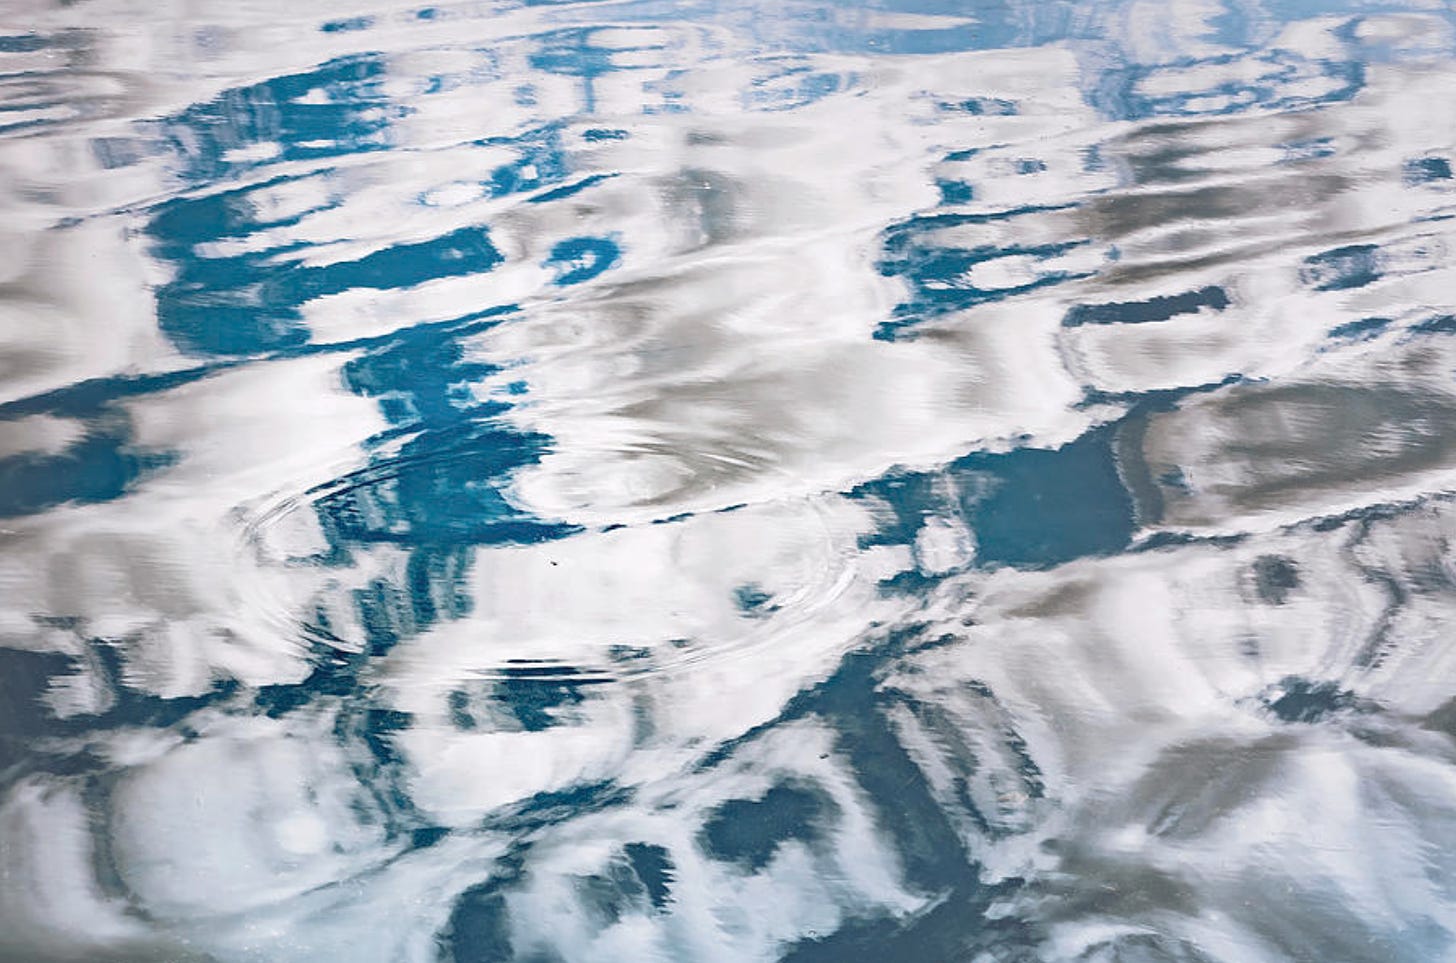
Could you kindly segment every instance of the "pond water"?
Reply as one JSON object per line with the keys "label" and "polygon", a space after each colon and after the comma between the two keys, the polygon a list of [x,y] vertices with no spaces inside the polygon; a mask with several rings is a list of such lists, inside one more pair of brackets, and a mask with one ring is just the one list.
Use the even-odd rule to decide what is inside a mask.
{"label": "pond water", "polygon": [[0,15],[0,953],[3,963],[486,963],[1433,962],[1456,959],[1456,11],[1435,0],[874,0],[520,2],[11,0]]}

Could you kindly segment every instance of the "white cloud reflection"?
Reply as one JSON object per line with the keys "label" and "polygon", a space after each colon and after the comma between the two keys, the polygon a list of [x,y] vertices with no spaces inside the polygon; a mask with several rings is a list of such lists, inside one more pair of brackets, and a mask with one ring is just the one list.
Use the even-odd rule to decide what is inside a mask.
{"label": "white cloud reflection", "polygon": [[[1115,960],[1435,959],[1451,951],[1452,785],[1450,484],[1447,229],[1452,154],[1450,25],[1429,12],[1293,20],[1204,3],[1086,9],[1053,28],[1033,4],[1004,17],[724,5],[667,15],[641,3],[552,7],[251,4],[207,11],[117,3],[42,11],[3,69],[51,71],[61,93],[0,142],[8,183],[0,331],[7,517],[0,521],[0,644],[13,660],[13,735],[0,758],[0,953],[11,959],[348,960],[872,958]],[[1012,568],[983,537],[987,498],[1033,481],[967,454],[1051,452],[1120,418],[1114,449],[1138,550]],[[1056,539],[1052,508],[1032,499],[1026,538]]]}

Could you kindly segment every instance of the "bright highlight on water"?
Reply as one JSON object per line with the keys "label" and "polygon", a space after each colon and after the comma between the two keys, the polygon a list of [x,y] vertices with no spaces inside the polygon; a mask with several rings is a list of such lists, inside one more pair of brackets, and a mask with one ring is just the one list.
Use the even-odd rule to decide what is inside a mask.
{"label": "bright highlight on water", "polygon": [[429,7],[379,0],[196,4],[11,0],[0,17],[0,963],[1432,963],[1456,959],[1456,21],[1450,4],[1397,0],[1013,0],[469,2]]}

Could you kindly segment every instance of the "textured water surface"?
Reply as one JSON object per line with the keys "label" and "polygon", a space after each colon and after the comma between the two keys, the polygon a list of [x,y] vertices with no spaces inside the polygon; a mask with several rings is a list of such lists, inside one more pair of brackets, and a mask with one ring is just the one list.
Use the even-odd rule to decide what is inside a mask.
{"label": "textured water surface", "polygon": [[8,3],[0,14],[0,953],[3,963],[618,963],[1160,963],[1429,963],[1456,959],[1456,15],[1435,0],[919,0],[400,4],[394,0]]}

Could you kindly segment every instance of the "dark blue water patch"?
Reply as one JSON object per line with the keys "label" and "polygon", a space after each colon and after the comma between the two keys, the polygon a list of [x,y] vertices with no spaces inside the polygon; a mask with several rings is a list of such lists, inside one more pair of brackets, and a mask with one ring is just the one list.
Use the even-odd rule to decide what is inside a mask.
{"label": "dark blue water patch", "polygon": [[306,213],[327,209],[326,203],[299,213],[272,219],[262,216],[265,205],[254,204],[253,197],[298,179],[280,177],[245,187],[198,196],[173,199],[158,206],[152,210],[146,233],[157,241],[163,256],[175,253],[191,256],[193,245],[245,237],[265,229],[296,225]]}
{"label": "dark blue water patch", "polygon": [[538,204],[568,198],[577,194],[588,188],[617,176],[616,174],[593,174],[570,184],[564,185],[527,198],[528,203]]}
{"label": "dark blue water patch", "polygon": [[1317,291],[1326,291],[1352,289],[1366,286],[1382,277],[1379,248],[1372,243],[1340,247],[1305,258],[1300,273],[1301,282],[1311,286]]}
{"label": "dark blue water patch", "polygon": [[967,182],[941,179],[936,181],[936,186],[940,193],[940,205],[945,206],[954,206],[966,204],[974,200],[975,194],[973,186]]}
{"label": "dark blue water patch", "polygon": [[178,458],[174,452],[137,450],[130,443],[129,426],[113,418],[112,424],[93,427],[81,438],[59,453],[28,452],[0,458],[0,517],[14,517],[34,514],[58,505],[70,503],[96,503],[120,498],[151,473],[175,463]]}
{"label": "dark blue water patch", "polygon": [[1452,179],[1453,175],[1450,163],[1446,158],[1432,156],[1407,160],[1403,166],[1405,184],[1414,185]]}
{"label": "dark blue water patch", "polygon": [[[967,738],[967,717],[950,712],[935,700],[923,700],[912,693],[886,687],[882,698],[916,719],[924,731],[934,733],[943,778],[947,776],[954,802],[982,836],[989,839],[1004,838],[1020,831],[1020,826],[1006,823],[999,813],[984,811],[971,792],[971,781],[982,779],[986,764],[977,745]],[[1046,798],[1045,776],[1033,758],[1012,717],[1000,704],[990,686],[973,678],[962,683],[963,691],[974,703],[972,726],[998,742],[996,765],[998,778],[995,787],[983,782],[1000,796],[1012,785],[1029,799]]]}
{"label": "dark blue water patch", "polygon": [[361,728],[361,735],[364,743],[378,762],[387,765],[396,765],[403,761],[392,737],[396,733],[401,732],[411,727],[414,718],[408,713],[397,710],[371,706],[363,711],[364,724]]}
{"label": "dark blue water patch", "polygon": [[572,880],[572,894],[585,922],[599,931],[616,924],[641,901],[645,899],[645,888],[629,867],[621,863],[611,863],[606,873],[577,876]]}
{"label": "dark blue water patch", "polygon": [[197,252],[200,246],[254,235],[266,230],[296,225],[307,214],[328,208],[330,201],[279,220],[260,215],[265,206],[254,200],[287,180],[281,177],[256,186],[168,202],[155,209],[146,228],[155,256],[173,266],[174,276],[156,290],[159,326],[182,350],[211,355],[239,355],[301,348],[309,339],[299,308],[308,300],[357,288],[394,289],[409,287],[440,277],[452,277],[489,271],[504,260],[483,227],[462,228],[426,241],[392,245],[355,260],[308,267],[287,259],[301,248],[297,245],[220,257],[204,257]]}
{"label": "dark blue water patch", "polygon": [[270,718],[279,718],[323,698],[352,696],[362,691],[360,675],[369,660],[366,653],[345,651],[320,643],[314,643],[311,648],[310,662],[312,667],[308,676],[301,683],[264,685],[254,693],[254,705]]}
{"label": "dark blue water patch", "polygon": [[[58,656],[57,660],[17,660],[13,653],[0,663],[0,669],[13,671],[20,686],[23,710],[18,723],[38,723],[47,735],[73,735],[92,729],[101,730],[134,727],[165,729],[177,727],[194,712],[231,703],[242,689],[234,679],[218,679],[202,694],[173,697],[161,697],[134,687],[127,682],[126,654],[142,641],[135,636],[111,639],[83,638],[86,654],[78,657]],[[104,707],[98,712],[61,718],[30,716],[38,703],[24,697],[24,690],[39,681],[39,672],[50,672],[52,678],[81,671],[83,660],[86,669],[105,692]],[[58,620],[56,628],[79,628],[68,620]]]}
{"label": "dark blue water patch", "polygon": [[1315,682],[1297,677],[1286,677],[1279,682],[1275,690],[1277,697],[1264,699],[1265,705],[1279,719],[1286,722],[1311,723],[1318,722],[1335,713],[1361,708],[1364,704],[1351,691],[1342,689],[1333,681]]}
{"label": "dark blue water patch", "polygon": [[610,779],[575,784],[565,789],[539,792],[504,812],[493,814],[486,819],[482,826],[495,831],[513,834],[519,838],[547,827],[561,824],[589,814],[627,805],[633,801],[633,792]]}
{"label": "dark blue water patch", "polygon": [[[509,505],[499,490],[512,470],[538,459],[548,440],[543,436],[523,434],[490,420],[503,406],[460,406],[456,394],[439,382],[450,378],[448,368],[429,364],[432,354],[427,343],[422,358],[411,359],[407,352],[385,359],[383,366],[354,369],[355,386],[398,388],[385,398],[396,401],[395,417],[409,426],[427,425],[395,454],[317,491],[314,506],[335,558],[347,559],[351,544],[389,542],[415,546],[410,565],[411,608],[415,617],[458,617],[469,610],[462,576],[466,557],[457,552],[461,545],[538,542],[578,532],[578,526],[540,521]],[[426,361],[422,368],[389,362]],[[408,380],[414,374],[424,374],[421,384]]]}
{"label": "dark blue water patch", "polygon": [[1250,537],[1247,533],[1224,534],[1211,536],[1193,534],[1188,532],[1166,531],[1155,532],[1140,540],[1128,550],[1130,554],[1143,554],[1193,545],[1198,545],[1227,548],[1242,544]]}
{"label": "dark blue water patch", "polygon": [[1298,567],[1294,560],[1285,556],[1271,554],[1259,556],[1253,564],[1253,573],[1256,592],[1261,600],[1269,604],[1282,605],[1301,584]]}
{"label": "dark blue water patch", "polygon": [[588,920],[599,930],[616,924],[629,914],[647,914],[659,911],[669,902],[669,885],[672,881],[673,863],[664,847],[641,843],[630,843],[618,854],[614,854],[602,872],[574,877],[572,889],[578,906],[583,909]]}
{"label": "dark blue water patch", "polygon": [[407,590],[382,579],[373,579],[366,587],[353,590],[350,594],[364,633],[367,654],[375,656],[386,654],[403,639],[415,635],[418,628],[415,624]]}
{"label": "dark blue water patch", "polygon": [[471,709],[472,698],[470,693],[462,689],[451,690],[447,698],[447,705],[450,723],[457,731],[472,731],[477,728],[478,723]]}
{"label": "dark blue water patch", "polygon": [[510,853],[501,860],[497,875],[488,881],[469,888],[457,897],[443,931],[436,939],[442,953],[443,963],[502,963],[516,959],[511,938],[510,919],[505,897],[507,890],[519,881],[522,871],[521,851]]}
{"label": "dark blue water patch", "polygon": [[1046,567],[1084,556],[1112,554],[1127,546],[1134,528],[1133,503],[1120,478],[1114,454],[1114,429],[1102,428],[1056,450],[1024,449],[1006,454],[967,459],[955,466],[955,472],[980,475],[990,481],[989,492],[972,507],[972,530],[976,532],[978,561],[982,564],[1000,563],[1020,567]]}
{"label": "dark blue water patch", "polygon": [[1341,324],[1330,330],[1329,337],[1333,339],[1356,341],[1368,340],[1377,336],[1388,328],[1392,319],[1379,317],[1369,317]]}
{"label": "dark blue water patch", "polygon": [[[380,656],[439,621],[458,618],[467,613],[473,603],[464,584],[474,556],[462,546],[422,546],[412,547],[403,586],[380,578],[350,593],[353,609],[365,636],[361,652],[341,650],[342,641],[334,635],[328,615],[320,609],[303,627],[305,636],[310,637],[310,675],[300,683],[265,686],[256,693],[253,703],[271,718],[281,716],[324,697],[358,697],[364,693],[359,676],[370,660]],[[319,564],[346,564],[348,556],[342,552],[340,558],[319,558]],[[338,533],[326,527],[325,532],[331,541],[338,541]]]}
{"label": "dark blue water patch", "polygon": [[1373,522],[1391,520],[1409,510],[1412,505],[1420,503],[1426,499],[1422,497],[1409,502],[1401,503],[1388,502],[1358,507],[1347,512],[1315,518],[1309,522],[1311,530],[1320,533],[1335,531],[1352,524],[1363,525]]}
{"label": "dark blue water patch", "polygon": [[421,443],[412,443],[402,459],[354,473],[313,502],[320,516],[328,516],[328,529],[347,542],[407,545],[528,545],[563,538],[582,529],[574,524],[541,520],[520,512],[494,485],[482,484],[482,479],[504,479],[511,468],[537,458],[547,444],[544,436],[526,436],[488,424],[433,435]]}
{"label": "dark blue water patch", "polygon": [[960,887],[980,888],[975,868],[916,764],[900,744],[883,711],[898,697],[879,691],[880,671],[910,652],[952,643],[955,637],[922,638],[920,625],[901,628],[867,647],[847,654],[830,678],[795,695],[777,717],[718,747],[699,764],[700,771],[720,765],[742,746],[786,722],[807,718],[819,719],[833,728],[836,753],[841,756],[873,807],[877,825],[887,843],[896,849],[908,885],[925,893],[941,893]]}
{"label": "dark blue water patch", "polygon": [[1134,415],[1145,415],[1151,412],[1172,410],[1179,403],[1192,395],[1207,394],[1232,385],[1250,383],[1243,374],[1233,373],[1215,381],[1169,389],[1158,389],[1139,391],[1109,391],[1084,385],[1082,397],[1073,406],[1080,411],[1107,405],[1122,405],[1134,409],[1122,420],[1125,425],[1135,420]]}
{"label": "dark blue water patch", "polygon": [[[916,533],[928,517],[963,517],[977,536],[977,565],[1035,569],[1050,567],[1081,557],[1114,554],[1127,546],[1136,527],[1133,499],[1120,474],[1118,462],[1118,426],[1108,425],[1090,431],[1075,441],[1054,450],[1025,448],[1005,453],[973,453],[936,472],[890,474],[852,490],[851,498],[872,497],[889,506],[891,514],[865,544],[914,544]],[[944,491],[955,491],[948,504]]]}
{"label": "dark blue water patch", "polygon": [[[888,256],[877,264],[880,274],[902,278],[910,288],[910,298],[896,306],[890,319],[879,323],[872,336],[877,340],[892,341],[902,336],[906,331],[933,319],[980,305],[1026,294],[1073,279],[1089,277],[1089,273],[1052,269],[1027,282],[1003,288],[982,288],[969,281],[966,276],[976,265],[1007,257],[1028,257],[1043,263],[1089,243],[1085,239],[1037,245],[982,246],[970,249],[911,244],[894,247],[887,243]],[[891,230],[890,241],[904,236]]]}
{"label": "dark blue water patch", "polygon": [[438,826],[429,826],[416,829],[411,832],[409,849],[414,850],[424,849],[434,846],[451,834],[449,828]]}
{"label": "dark blue water patch", "polygon": [[398,338],[367,351],[343,365],[342,376],[346,388],[359,395],[396,403],[385,410],[392,424],[413,429],[421,427],[444,428],[454,427],[494,416],[506,409],[502,403],[479,402],[461,388],[478,382],[500,370],[497,366],[466,359],[462,335],[492,326],[488,319],[485,324],[465,329],[441,328],[401,332]]}
{"label": "dark blue water patch", "polygon": [[[502,493],[516,470],[537,463],[551,441],[547,436],[518,430],[498,418],[509,406],[501,401],[478,401],[470,388],[501,369],[467,358],[462,338],[501,322],[510,312],[486,312],[468,323],[414,328],[376,346],[344,365],[343,380],[351,391],[376,399],[394,427],[371,443],[391,445],[391,454],[309,493],[334,552],[346,553],[350,543],[394,542],[437,554],[448,546],[539,542],[580,532],[579,526],[541,520],[513,506]],[[421,556],[411,570],[415,616],[429,612],[454,618],[466,612],[465,591],[459,581],[460,555]]]}
{"label": "dark blue water patch", "polygon": [[[883,687],[881,679],[912,653],[957,643],[956,635],[926,635],[923,626],[906,626],[845,655],[831,677],[796,694],[776,718],[721,746],[701,761],[700,772],[722,764],[743,746],[795,720],[810,718],[830,727],[834,735],[834,753],[857,783],[872,812],[879,838],[895,850],[908,889],[926,895],[931,905],[926,912],[902,918],[874,912],[851,917],[832,934],[812,934],[787,948],[781,960],[827,962],[857,961],[971,959],[984,952],[999,960],[1031,960],[1038,935],[1032,925],[1019,920],[991,918],[987,912],[996,900],[1007,898],[1023,884],[1012,878],[993,885],[982,884],[978,868],[917,765],[904,748],[887,716],[891,708],[905,699],[903,693]],[[768,843],[751,840],[742,847],[745,860],[763,861]]]}
{"label": "dark blue water patch", "polygon": [[37,108],[62,106],[64,94],[47,76],[46,71],[22,70],[9,74],[0,74],[0,79],[4,80],[4,98],[0,100],[0,116],[13,113],[27,113]]}
{"label": "dark blue water patch", "polygon": [[659,910],[663,909],[671,899],[671,887],[674,881],[675,865],[667,850],[662,846],[641,842],[633,842],[625,845],[624,852],[634,873],[641,882],[653,908]]}
{"label": "dark blue water patch", "polygon": [[1142,301],[1121,303],[1079,304],[1069,309],[1062,321],[1064,328],[1090,324],[1143,323],[1166,321],[1176,316],[1195,313],[1206,307],[1220,312],[1229,306],[1230,301],[1224,289],[1218,286],[1207,286],[1177,295],[1153,297]]}
{"label": "dark blue water patch", "polygon": [[325,529],[350,542],[440,546],[453,545],[531,544],[559,538],[581,531],[578,525],[540,520],[523,512],[507,501],[501,489],[513,469],[537,460],[550,440],[544,436],[523,433],[489,422],[466,424],[428,432],[406,444],[397,458],[380,461],[371,467],[348,475],[316,494],[315,510],[329,519]]}
{"label": "dark blue water patch", "polygon": [[56,726],[54,715],[42,700],[53,679],[69,673],[75,664],[73,658],[62,654],[25,651],[0,647],[0,759],[0,769],[4,768],[6,762],[23,758],[27,753],[30,739],[54,733]]}
{"label": "dark blue water patch", "polygon": [[301,285],[305,300],[356,289],[390,290],[411,287],[432,279],[486,273],[505,259],[492,243],[485,227],[465,227],[423,242],[390,245],[356,260],[300,270],[296,268],[290,273],[301,276]]}
{"label": "dark blue water patch", "polygon": [[120,374],[88,379],[29,396],[0,403],[0,420],[11,420],[41,414],[86,421],[93,433],[104,435],[120,433],[130,438],[129,422],[116,403],[126,399],[160,393],[194,383],[239,365],[240,361],[232,359],[214,359],[194,366],[166,372],[141,374]]}
{"label": "dark blue water patch", "polygon": [[[831,934],[810,936],[793,943],[779,959],[779,963],[883,963],[887,961],[995,960],[1007,963],[1029,963],[1046,958],[1036,953],[1037,936],[1033,926],[1016,918],[986,918],[987,902],[983,896],[967,896],[958,892],[923,915],[906,919],[886,915],[853,918]],[[1008,893],[1017,881],[1011,880],[1001,888]]]}
{"label": "dark blue water patch", "polygon": [[774,786],[758,799],[735,799],[720,804],[709,815],[698,837],[703,850],[715,860],[733,863],[749,872],[757,872],[763,869],[782,845],[792,839],[810,843],[824,835],[828,823],[835,818],[837,806],[823,790],[806,784],[782,783]]}
{"label": "dark blue water patch", "polygon": [[[920,251],[939,249],[932,245],[927,245],[923,240],[933,232],[962,226],[1006,222],[1025,215],[1038,215],[1073,209],[1070,205],[1052,206],[1028,206],[995,212],[971,214],[943,213],[916,214],[905,220],[893,224],[885,230],[882,241],[885,256],[882,261],[881,273],[886,273],[886,269],[913,260]],[[974,155],[977,151],[972,149],[949,157]],[[898,273],[892,270],[887,273]]]}
{"label": "dark blue water patch", "polygon": [[426,830],[428,838],[437,828],[430,818],[416,807],[409,790],[410,766],[396,742],[397,735],[413,727],[416,722],[410,713],[379,705],[371,701],[377,690],[372,686],[354,696],[333,701],[326,707],[335,712],[332,734],[337,745],[343,750],[348,769],[359,787],[349,803],[355,818],[361,825],[380,827],[391,845],[409,846],[418,830]]}
{"label": "dark blue water patch", "polygon": [[492,684],[492,701],[509,711],[526,732],[542,731],[560,725],[562,710],[585,702],[587,688],[607,681],[570,666],[517,664],[504,667],[499,678]]}
{"label": "dark blue water patch", "polygon": [[[122,684],[118,653],[103,640],[87,640],[90,668],[108,692],[105,708],[97,712],[57,717],[43,700],[49,688],[80,669],[79,659],[55,653],[34,653],[0,648],[0,789],[33,772],[69,777],[106,774],[115,764],[87,749],[70,746],[47,747],[41,740],[64,736],[74,740],[89,732],[131,727],[171,728],[187,740],[196,736],[182,721],[192,712],[229,701],[237,690],[235,683],[220,683],[204,695],[169,700],[133,690]],[[67,619],[57,619],[57,628],[62,628]],[[97,659],[105,650],[110,659]]]}
{"label": "dark blue water patch", "polygon": [[411,552],[406,571],[414,624],[422,629],[442,620],[456,620],[469,614],[474,606],[474,599],[466,580],[473,564],[473,550],[463,546],[438,547],[422,545]]}
{"label": "dark blue water patch", "polygon": [[1456,333],[1456,315],[1441,315],[1424,320],[1413,325],[1408,329],[1411,334],[1445,334]]}
{"label": "dark blue water patch", "polygon": [[33,52],[48,48],[54,44],[53,39],[35,34],[0,36],[0,53],[26,53]]}
{"label": "dark blue water patch", "polygon": [[621,257],[620,247],[614,239],[606,237],[577,237],[561,241],[554,245],[545,263],[546,267],[555,265],[559,271],[553,283],[559,286],[569,286],[591,280],[620,263]]}
{"label": "dark blue water patch", "polygon": [[948,247],[936,239],[941,230],[955,227],[1009,221],[1023,215],[1047,213],[1067,208],[1036,206],[986,214],[965,214],[940,211],[915,215],[886,229],[882,239],[882,256],[875,266],[882,276],[902,278],[910,290],[910,298],[896,306],[890,319],[879,324],[873,335],[877,340],[895,340],[902,332],[925,321],[981,304],[1000,300],[1080,276],[1054,270],[1026,284],[1004,289],[981,289],[969,283],[964,276],[975,265],[1006,256],[1025,256],[1040,260],[1053,258],[1088,242],[1080,240],[1041,245],[985,245],[972,248]]}
{"label": "dark blue water patch", "polygon": [[831,935],[811,937],[792,946],[782,959],[797,961],[863,961],[974,958],[981,949],[1030,945],[1025,923],[989,919],[986,912],[993,901],[1020,886],[1015,879],[991,887],[980,883],[979,870],[920,772],[886,721],[886,709],[899,696],[881,690],[878,680],[885,669],[908,652],[954,640],[922,637],[915,627],[896,632],[874,647],[848,654],[831,678],[794,698],[782,717],[816,716],[834,727],[837,753],[843,757],[874,811],[878,830],[898,854],[906,882],[915,890],[931,895],[935,905],[928,913],[903,919],[875,914],[852,918]]}
{"label": "dark blue water patch", "polygon": [[628,139],[630,135],[627,130],[616,128],[594,128],[583,131],[583,138],[588,142],[619,141]]}
{"label": "dark blue water patch", "polygon": [[373,18],[368,16],[360,16],[351,18],[327,21],[321,25],[320,30],[327,33],[350,32],[364,30],[373,25]]}
{"label": "dark blue water patch", "polygon": [[742,613],[751,617],[765,617],[778,610],[779,606],[772,604],[774,596],[765,590],[758,583],[750,583],[737,587],[734,591],[733,595],[736,608]]}

